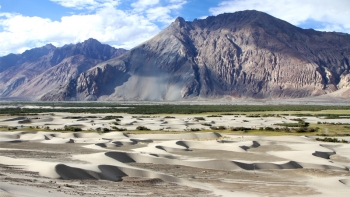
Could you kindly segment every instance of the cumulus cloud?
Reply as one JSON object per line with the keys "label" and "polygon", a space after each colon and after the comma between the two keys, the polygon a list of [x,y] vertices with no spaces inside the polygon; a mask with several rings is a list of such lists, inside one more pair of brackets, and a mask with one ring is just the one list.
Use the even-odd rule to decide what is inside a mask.
{"label": "cumulus cloud", "polygon": [[177,10],[181,9],[184,4],[188,2],[185,1],[177,0],[170,0],[173,1],[177,1],[172,3],[175,3],[165,6],[160,6],[151,8],[146,11],[147,15],[147,18],[150,18],[148,19],[168,24],[174,20],[173,16],[171,16],[171,12],[172,14],[173,10]]}
{"label": "cumulus cloud", "polygon": [[120,0],[49,0],[51,1],[59,4],[65,7],[73,8],[78,9],[87,9],[91,10],[96,9],[100,7],[109,5],[110,6],[114,6],[118,5],[119,1]]}
{"label": "cumulus cloud", "polygon": [[42,46],[48,43],[52,43],[56,46],[61,46],[65,44],[81,42],[89,38],[93,38],[116,47],[120,47],[129,49],[149,39],[158,33],[161,29],[159,23],[166,25],[173,21],[176,15],[172,16],[173,12],[181,7],[185,1],[170,2],[171,0],[166,0],[166,4],[162,6],[161,2],[154,4],[146,0],[137,0],[147,7],[143,12],[138,12],[134,9],[128,10],[124,10],[118,9],[116,0],[52,0],[61,5],[67,7],[71,7],[75,9],[85,9],[90,11],[86,13],[64,16],[57,22],[47,18],[35,17],[30,17],[14,13],[0,13],[0,57],[9,53],[20,53],[30,48]]}
{"label": "cumulus cloud", "polygon": [[132,7],[134,7],[134,11],[142,11],[151,6],[159,4],[159,0],[139,0],[136,2],[131,4]]}
{"label": "cumulus cloud", "polygon": [[337,31],[350,33],[350,0],[279,0],[280,1],[272,0],[224,0],[216,7],[211,8],[210,12],[214,15],[227,12],[232,12],[246,10],[259,10],[270,14],[276,17],[289,22],[294,25],[301,25],[306,22],[311,20],[320,23],[322,27],[318,30]]}

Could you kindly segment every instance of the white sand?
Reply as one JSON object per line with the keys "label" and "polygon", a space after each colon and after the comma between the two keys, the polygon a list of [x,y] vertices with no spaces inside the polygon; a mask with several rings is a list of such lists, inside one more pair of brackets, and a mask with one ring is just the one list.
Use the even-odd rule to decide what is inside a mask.
{"label": "white sand", "polygon": [[[180,178],[174,175],[139,167],[132,167],[132,163],[191,167],[196,169],[213,170],[232,172],[240,172],[245,171],[254,173],[258,171],[270,173],[284,170],[295,171],[299,169],[322,170],[345,174],[326,177],[316,177],[312,175],[302,180],[297,180],[298,184],[315,190],[315,196],[347,196],[350,191],[349,163],[350,159],[350,144],[339,144],[320,142],[311,137],[283,136],[270,137],[225,135],[226,139],[219,133],[189,133],[169,134],[132,134],[126,135],[121,132],[114,132],[103,134],[94,133],[48,132],[0,132],[0,151],[24,151],[15,147],[16,143],[40,143],[46,146],[57,144],[79,144],[83,147],[100,151],[99,153],[69,155],[69,158],[80,162],[61,161],[63,162],[43,161],[32,158],[14,158],[7,156],[0,156],[0,164],[8,166],[15,166],[27,171],[37,172],[42,176],[54,179],[92,179],[99,180],[120,181],[125,177],[158,178],[164,181],[209,191],[214,195],[231,196],[259,196],[260,194],[252,191],[248,192],[238,189],[231,191],[223,186],[208,183]],[[166,119],[158,117],[136,119],[124,113],[121,125],[130,129],[134,129],[138,126],[145,126],[152,129],[166,127],[180,131],[190,126],[201,127],[201,121],[197,122],[190,116],[180,116],[175,119]],[[251,127],[270,126],[275,123],[280,123],[287,119],[279,118],[254,118],[225,116],[220,118],[206,118],[205,122],[212,123],[218,126],[248,126],[243,120],[248,120]],[[92,120],[80,121],[62,118],[68,114],[59,114],[53,118],[45,117],[45,124],[50,124],[54,127],[61,128],[68,123],[75,125],[79,123],[85,128],[89,127],[108,126],[114,120],[99,120],[102,118],[92,118],[95,125],[90,125]],[[0,197],[15,196],[44,196],[31,189],[27,195],[13,190],[19,186],[0,185]],[[216,158],[210,158],[196,157],[196,151],[200,150],[218,154]],[[6,121],[1,121],[1,124],[16,126],[19,120],[11,120],[7,117]],[[278,161],[267,162],[260,158],[269,157],[277,157]],[[12,143],[14,148],[1,148],[1,145]],[[44,124],[40,121],[34,121],[29,125]],[[276,146],[285,148],[271,150],[267,148]],[[118,150],[118,147],[132,147],[127,150]],[[237,159],[233,156],[227,157],[228,152],[232,155],[237,154]],[[320,121],[316,118],[309,118],[310,121]],[[191,151],[192,156],[182,154]],[[262,194],[269,196],[274,192],[270,193]],[[254,155],[257,159],[249,158]],[[264,148],[268,151],[259,151]]]}

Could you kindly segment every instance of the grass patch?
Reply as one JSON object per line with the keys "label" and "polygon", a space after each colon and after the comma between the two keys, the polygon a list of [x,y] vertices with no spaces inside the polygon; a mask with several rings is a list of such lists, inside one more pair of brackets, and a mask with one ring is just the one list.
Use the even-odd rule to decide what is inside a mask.
{"label": "grass patch", "polygon": [[200,121],[204,121],[206,119],[203,117],[194,117],[195,120]]}
{"label": "grass patch", "polygon": [[348,141],[343,139],[341,140],[340,140],[337,138],[331,138],[325,137],[327,138],[316,138],[317,141],[329,142],[338,143],[350,143]]}
{"label": "grass patch", "polygon": [[222,117],[222,115],[209,115],[206,117]]}

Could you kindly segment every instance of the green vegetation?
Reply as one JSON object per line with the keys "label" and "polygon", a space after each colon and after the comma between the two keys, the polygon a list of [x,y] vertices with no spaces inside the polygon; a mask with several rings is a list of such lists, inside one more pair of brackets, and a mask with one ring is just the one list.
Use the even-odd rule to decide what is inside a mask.
{"label": "green vegetation", "polygon": [[[106,117],[102,118],[102,120],[111,120],[115,119],[118,121],[119,119],[120,122],[119,118],[123,118],[123,116],[104,116]],[[118,120],[117,120],[117,119],[118,119]]]}
{"label": "green vegetation", "polygon": [[198,131],[201,131],[201,129],[197,128],[191,128],[190,131],[194,132]]}
{"label": "green vegetation", "polygon": [[324,136],[346,136],[350,135],[350,127],[346,125],[338,124],[317,124],[313,125],[310,126],[314,127],[318,127],[320,133],[317,135]]}
{"label": "green vegetation", "polygon": [[336,138],[331,138],[325,137],[327,138],[316,138],[317,141],[329,142],[338,143],[350,143],[348,141],[343,139],[341,140],[340,140]]}
{"label": "green vegetation", "polygon": [[210,116],[206,116],[209,117],[223,117],[220,115],[208,115]]}
{"label": "green vegetation", "polygon": [[139,131],[144,130],[152,130],[144,126],[139,126],[135,129],[137,130],[141,130]]}
{"label": "green vegetation", "polygon": [[[284,112],[291,112],[290,114],[301,116],[322,116],[326,118],[350,118],[347,110],[350,110],[350,106],[330,106],[308,105],[170,105],[166,104],[162,105],[138,105],[114,103],[94,102],[83,103],[75,102],[62,102],[58,103],[40,102],[22,102],[20,103],[2,103],[2,105],[11,105],[18,104],[25,105],[48,106],[58,106],[63,108],[56,108],[52,109],[44,108],[20,108],[14,107],[4,108],[0,110],[0,114],[17,114],[25,115],[42,113],[59,112],[82,113],[118,113],[141,114],[187,114],[212,113],[222,113],[219,115],[242,115],[242,112],[255,112],[259,113],[261,117],[266,117],[265,112],[283,112],[283,116],[288,114]],[[324,110],[338,110],[345,113],[334,114]],[[268,114],[268,116],[276,116],[279,114]],[[87,108],[89,107],[104,107],[102,108]],[[64,108],[65,107],[77,107],[75,108]],[[83,107],[85,108],[78,108]]]}
{"label": "green vegetation", "polygon": [[111,126],[111,128],[117,131],[126,131],[128,129],[124,128],[121,128],[113,126]]}
{"label": "green vegetation", "polygon": [[291,120],[299,122],[297,123],[279,123],[273,124],[278,126],[293,127],[307,127],[311,124],[307,122],[306,123],[303,119],[297,118],[299,119],[291,119]]}
{"label": "green vegetation", "polygon": [[297,123],[277,123],[273,125],[279,126],[292,127],[297,127],[300,125]]}
{"label": "green vegetation", "polygon": [[63,129],[65,131],[73,131],[74,132],[78,131],[82,131],[82,129],[78,127],[69,126],[65,125]]}
{"label": "green vegetation", "polygon": [[121,125],[117,122],[112,122],[112,124],[117,125]]}
{"label": "green vegetation", "polygon": [[216,127],[217,126],[214,126],[210,127],[210,129],[215,130],[225,130],[228,129],[224,126],[220,126]]}
{"label": "green vegetation", "polygon": [[242,131],[246,132],[253,129],[249,128],[243,127],[233,127],[232,126],[231,131]]}
{"label": "green vegetation", "polygon": [[194,117],[195,120],[199,121],[200,120],[204,121],[206,119],[202,117]]}

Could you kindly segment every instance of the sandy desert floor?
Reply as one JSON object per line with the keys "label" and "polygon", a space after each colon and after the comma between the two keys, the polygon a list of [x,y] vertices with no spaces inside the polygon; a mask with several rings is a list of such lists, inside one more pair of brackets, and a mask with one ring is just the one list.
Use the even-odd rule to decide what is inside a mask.
{"label": "sandy desert floor", "polygon": [[[350,192],[350,143],[332,143],[316,141],[313,136],[258,136],[208,132],[184,132],[184,129],[197,128],[206,128],[201,124],[205,122],[218,126],[253,127],[270,126],[276,123],[291,122],[292,117],[278,117],[252,118],[241,116],[206,117],[203,122],[195,120],[196,115],[177,115],[173,118],[158,116],[145,117],[123,114],[118,127],[128,128],[128,132],[111,132],[102,134],[91,132],[25,131],[29,126],[42,128],[48,126],[52,129],[68,126],[77,126],[86,130],[102,127],[109,128],[114,120],[100,120],[109,114],[98,115],[84,114],[74,114],[78,119],[66,118],[73,115],[62,113],[53,115],[42,115],[38,117],[18,117],[4,116],[0,117],[0,126],[21,126],[21,131],[0,131],[0,197],[23,196],[347,196]],[[163,129],[162,133],[148,134],[148,132],[131,132],[138,126],[145,126],[153,130]],[[308,116],[307,121],[313,123],[321,120]],[[350,119],[331,120],[346,123]],[[349,136],[341,139],[350,140]],[[29,119],[30,121],[18,122]]]}

